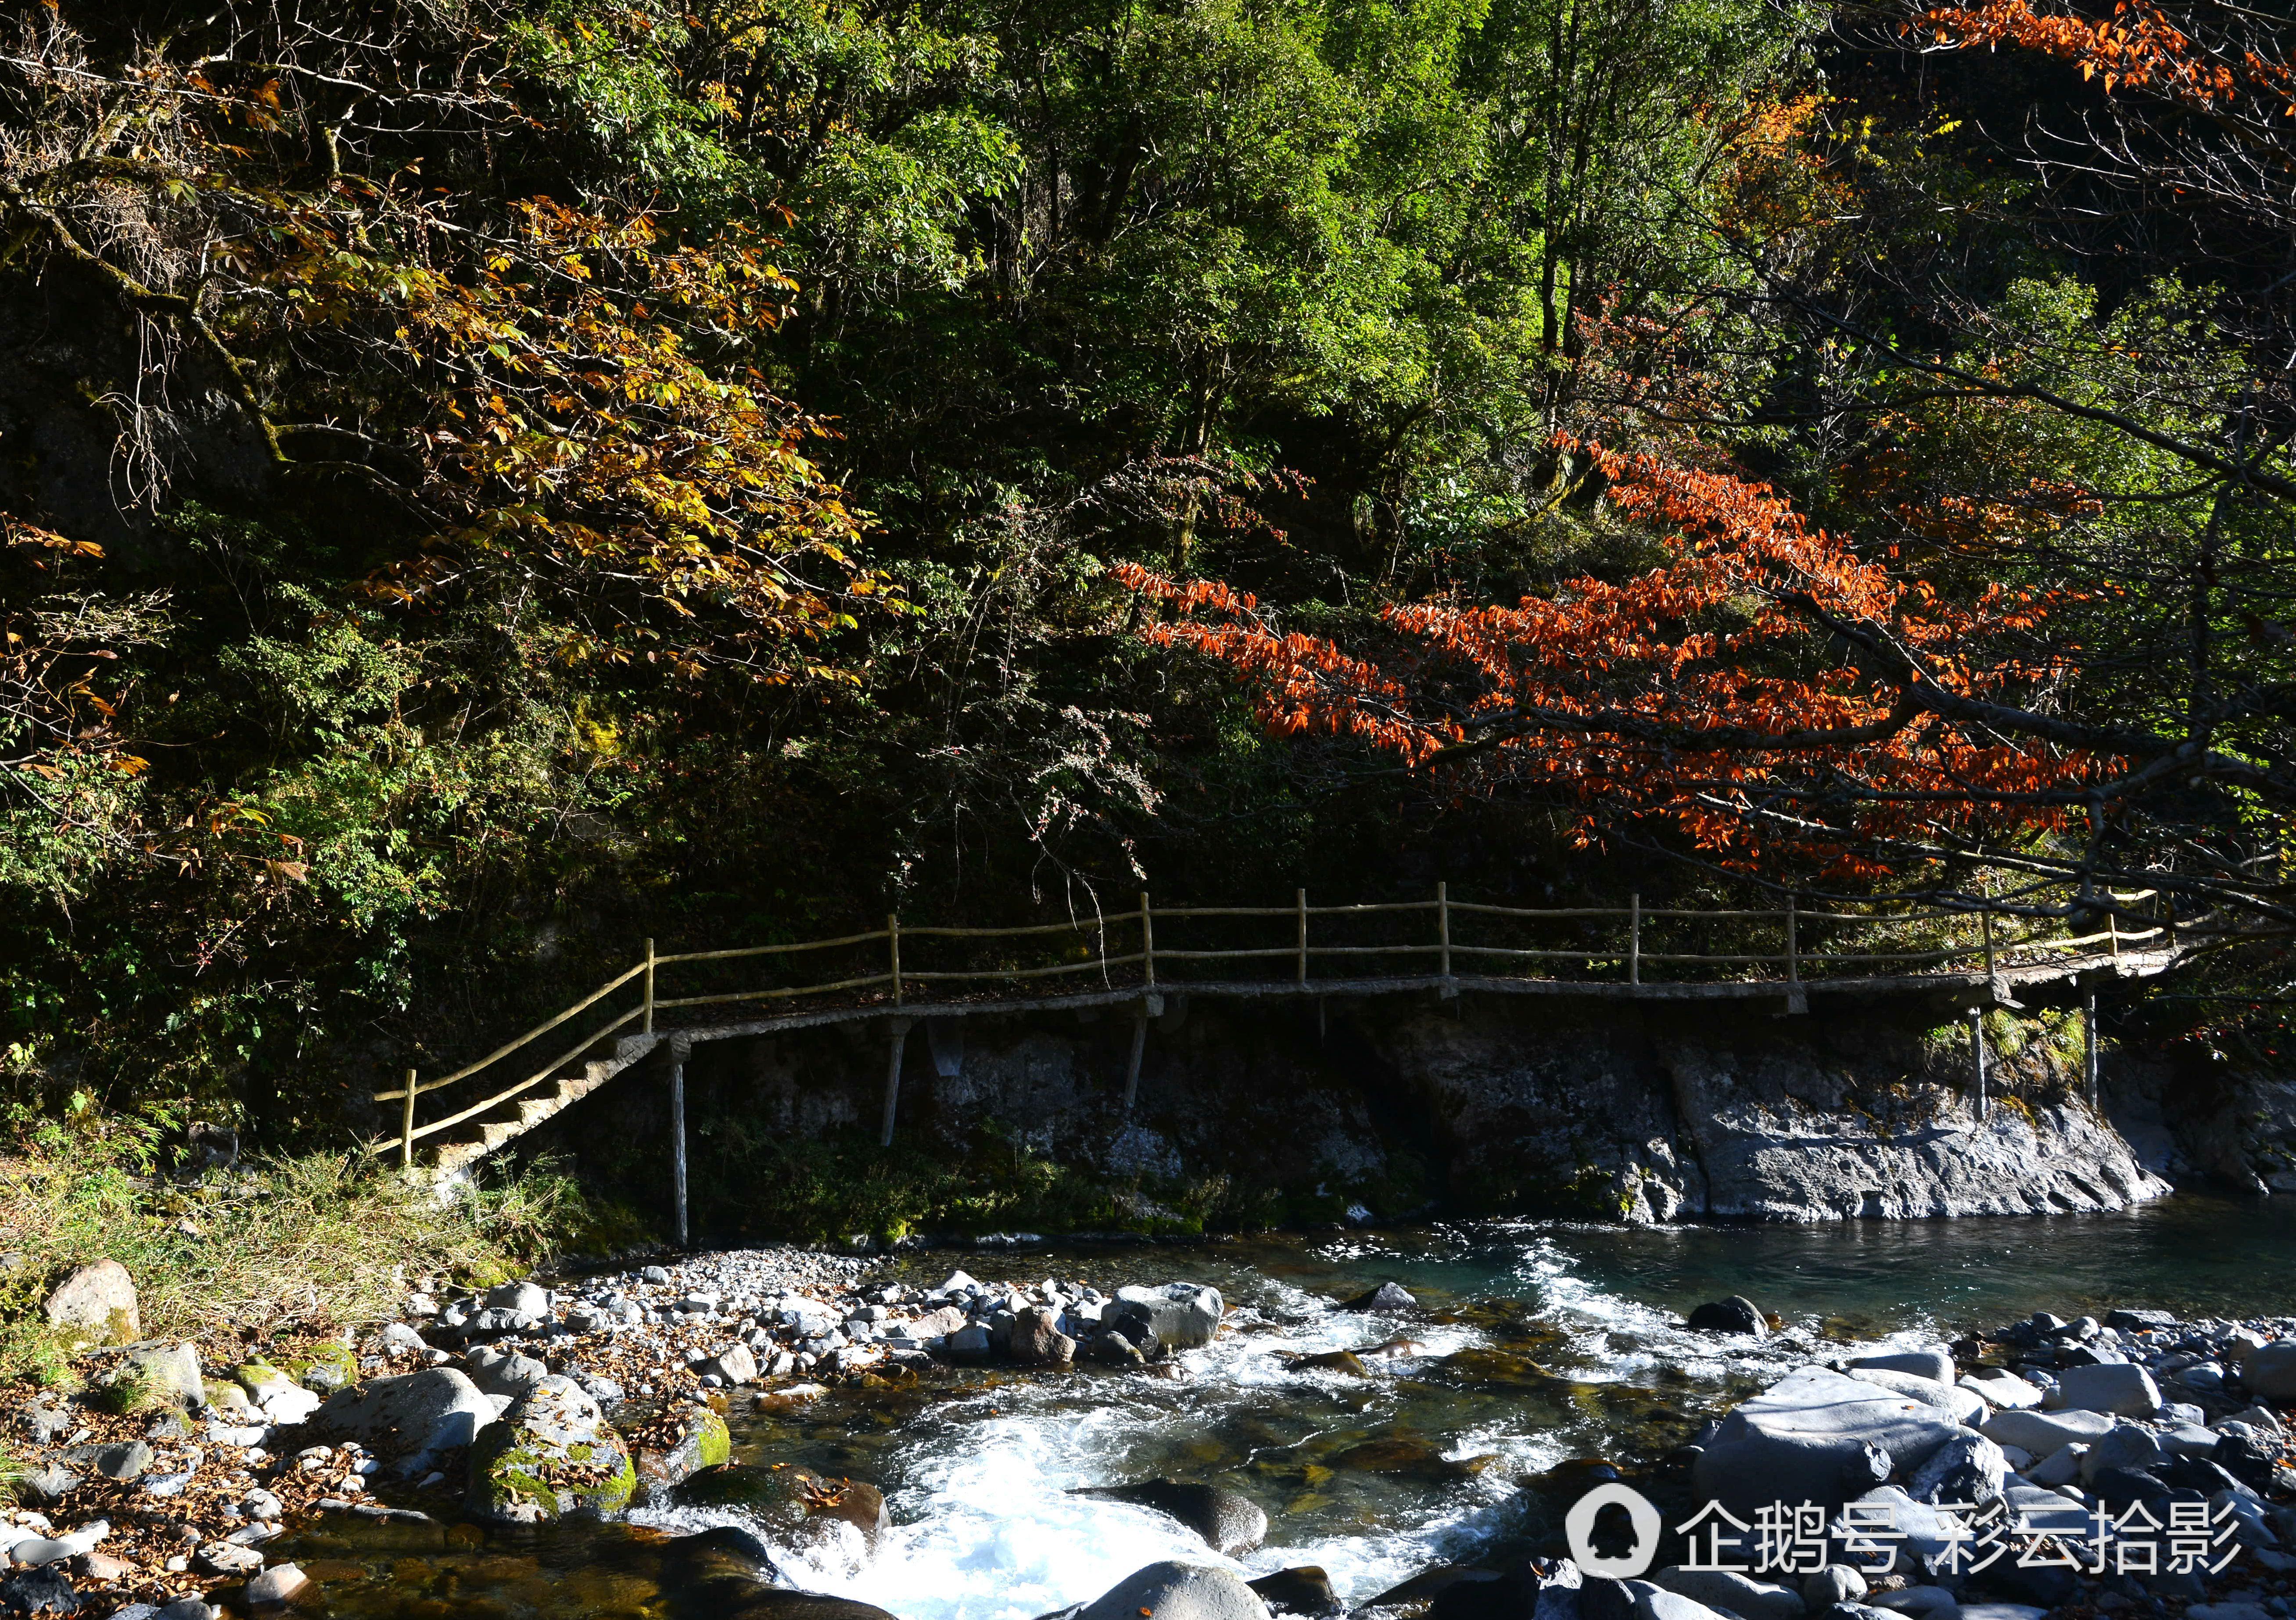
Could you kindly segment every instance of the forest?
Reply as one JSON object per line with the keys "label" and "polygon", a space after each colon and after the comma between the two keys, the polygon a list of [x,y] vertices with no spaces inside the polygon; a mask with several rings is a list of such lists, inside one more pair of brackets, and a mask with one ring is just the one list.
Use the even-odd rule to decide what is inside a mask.
{"label": "forest", "polygon": [[455,1061],[626,960],[636,941],[806,940],[883,917],[1040,921],[1158,892],[1375,899],[1435,883],[1491,898],[1895,893],[2078,919],[2141,887],[2242,931],[2152,1027],[2237,1063],[2276,1057],[2295,907],[2284,831],[2296,781],[2296,24],[2219,0],[48,0],[12,9],[0,55],[0,932],[7,1098],[17,1114],[228,1118],[281,1147],[350,1140],[346,1102],[409,1065]]}

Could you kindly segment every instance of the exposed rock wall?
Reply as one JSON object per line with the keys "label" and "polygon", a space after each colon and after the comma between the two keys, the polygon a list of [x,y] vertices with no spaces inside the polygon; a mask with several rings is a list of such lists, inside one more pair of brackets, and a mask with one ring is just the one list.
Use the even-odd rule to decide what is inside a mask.
{"label": "exposed rock wall", "polygon": [[[1453,1002],[1415,994],[1329,1003],[1241,1003],[1177,996],[1150,1027],[1136,1106],[1128,1118],[1120,1101],[1133,1024],[1125,1009],[971,1019],[923,1025],[909,1037],[899,1096],[901,1136],[956,1158],[981,1150],[983,1133],[1095,1178],[1144,1219],[1174,1207],[1210,1207],[1243,1221],[1338,1219],[1353,1205],[1384,1219],[1417,1213],[1548,1213],[1659,1221],[1701,1216],[1792,1221],[2076,1212],[2120,1208],[2170,1188],[2079,1093],[2079,1025],[2059,1014],[1990,1015],[1991,1095],[1981,1116],[1972,1102],[1968,1027],[1948,1009],[1816,1004],[1809,1016],[1782,1017],[1771,1005],[1587,1004],[1472,994]],[[710,1119],[738,1113],[749,1130],[805,1141],[873,1132],[880,1120],[886,1048],[882,1028],[868,1024],[699,1047],[689,1067],[690,1110],[707,1155]],[[563,1114],[555,1139],[580,1155],[585,1140],[628,1143],[659,1131],[659,1087],[619,1082]]]}

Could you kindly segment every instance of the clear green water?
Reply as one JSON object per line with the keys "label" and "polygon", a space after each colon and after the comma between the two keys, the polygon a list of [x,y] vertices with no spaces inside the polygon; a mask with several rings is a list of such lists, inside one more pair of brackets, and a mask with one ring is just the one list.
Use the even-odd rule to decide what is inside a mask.
{"label": "clear green water", "polygon": [[[1543,1222],[1166,1246],[931,1254],[905,1257],[898,1270],[935,1282],[957,1265],[983,1279],[1210,1282],[1244,1312],[1242,1329],[1183,1358],[1185,1377],[955,1373],[906,1389],[841,1391],[791,1419],[736,1418],[737,1463],[794,1462],[881,1485],[895,1524],[873,1543],[840,1525],[786,1558],[791,1583],[865,1599],[908,1620],[1021,1620],[1094,1596],[1138,1566],[1165,1557],[1211,1557],[1190,1534],[1156,1514],[1067,1491],[1160,1475],[1242,1490],[1270,1513],[1268,1545],[1240,1561],[1248,1574],[1315,1562],[1356,1602],[1432,1565],[1537,1543],[1548,1528],[1542,1496],[1517,1483],[1572,1458],[1599,1456],[1647,1468],[1711,1413],[1790,1364],[1887,1337],[1923,1338],[2048,1309],[2067,1314],[2130,1303],[2225,1315],[2296,1313],[2296,1202],[2177,1199],[2120,1215],[1907,1224],[1642,1229]],[[655,1549],[666,1535],[743,1519],[735,1509],[644,1511],[636,1525],[575,1525],[451,1549],[422,1533],[308,1534],[278,1550],[316,1560],[318,1614],[449,1620],[682,1615]],[[1787,1334],[1760,1345],[1688,1335],[1674,1323],[1696,1303],[1739,1292],[1788,1320]],[[1398,1334],[1416,1342],[1410,1354],[1365,1359],[1366,1376],[1292,1367],[1288,1355],[1371,1346]],[[1332,1312],[1330,1303],[1390,1279],[1420,1295],[1423,1311],[1388,1319]]]}

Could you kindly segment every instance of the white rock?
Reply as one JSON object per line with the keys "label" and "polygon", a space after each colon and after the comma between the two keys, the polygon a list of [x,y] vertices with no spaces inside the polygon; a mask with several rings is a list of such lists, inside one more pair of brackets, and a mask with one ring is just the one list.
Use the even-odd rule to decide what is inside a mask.
{"label": "white rock", "polygon": [[1863,1492],[1877,1476],[1869,1460],[1869,1444],[1887,1454],[1882,1472],[1915,1470],[1961,1427],[1933,1407],[1820,1367],[1804,1367],[1740,1405],[1725,1418],[1693,1467],[1694,1498],[1718,1501],[1742,1519],[1773,1501],[1808,1501],[1832,1509]]}
{"label": "white rock", "polygon": [[1997,1411],[1981,1426],[1981,1432],[2000,1445],[2019,1445],[2035,1456],[2048,1457],[2066,1444],[2092,1443],[2112,1428],[2114,1421],[2109,1414],[2084,1410],[2071,1410],[2046,1412],[2006,1410]]}
{"label": "white rock", "polygon": [[2038,1464],[2024,1471],[2027,1478],[2034,1484],[2052,1487],[2072,1484],[2082,1476],[2083,1464],[2090,1448],[2087,1444],[2076,1443],[2065,1445]]}
{"label": "white rock", "polygon": [[1853,1377],[1866,1369],[1909,1374],[1943,1384],[1952,1384],[1956,1377],[1955,1363],[1949,1352],[1940,1348],[1898,1352],[1852,1358],[1847,1364]]}
{"label": "white rock", "polygon": [[1746,1620],[1800,1620],[1806,1608],[1801,1593],[1789,1587],[1755,1580],[1739,1573],[1670,1567],[1654,1571],[1645,1578],[1657,1586],[1710,1608],[1725,1608]]}
{"label": "white rock", "polygon": [[2077,1367],[2062,1369],[2055,1390],[2044,1401],[2044,1409],[2058,1411],[2076,1410],[2136,1417],[2151,1417],[2161,1405],[2160,1393],[2149,1372],[2142,1367],[2125,1363]]}
{"label": "white rock", "polygon": [[1959,1379],[1959,1386],[1971,1389],[1996,1409],[2038,1410],[2042,1402],[2043,1392],[2040,1387],[2005,1369],[1984,1369]]}
{"label": "white rock", "polygon": [[327,1400],[309,1419],[315,1432],[358,1441],[383,1457],[396,1460],[400,1472],[412,1475],[429,1471],[445,1452],[470,1444],[480,1428],[497,1419],[497,1408],[464,1374],[452,1369],[434,1368],[344,1389]]}
{"label": "white rock", "polygon": [[1078,1612],[1073,1620],[1137,1620],[1144,1609],[1159,1620],[1269,1620],[1267,1608],[1240,1575],[1225,1568],[1165,1560],[1139,1569]]}

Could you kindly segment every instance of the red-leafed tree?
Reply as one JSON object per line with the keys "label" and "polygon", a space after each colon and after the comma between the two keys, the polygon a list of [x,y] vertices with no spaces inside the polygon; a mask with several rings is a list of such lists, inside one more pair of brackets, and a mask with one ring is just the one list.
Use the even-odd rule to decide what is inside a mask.
{"label": "red-leafed tree", "polygon": [[1262,720],[1277,734],[1350,737],[1415,769],[1455,772],[1462,786],[1535,788],[1572,805],[1587,838],[1669,823],[1697,850],[1745,866],[1791,845],[1841,876],[1877,878],[1968,851],[2079,826],[2096,786],[2127,772],[2144,739],[2070,724],[2046,712],[2041,699],[2067,675],[2067,654],[2043,633],[2060,593],[1985,584],[1959,598],[1805,522],[1777,492],[1742,476],[1592,448],[1618,514],[1660,532],[1664,563],[1623,580],[1582,576],[1515,605],[1394,604],[1382,617],[1391,641],[1378,653],[1351,652],[1317,637],[1286,632],[1256,599],[1214,583],[1174,581],[1130,566],[1119,577],[1172,613],[1146,626],[1150,641],[1210,655],[1253,683]]}

